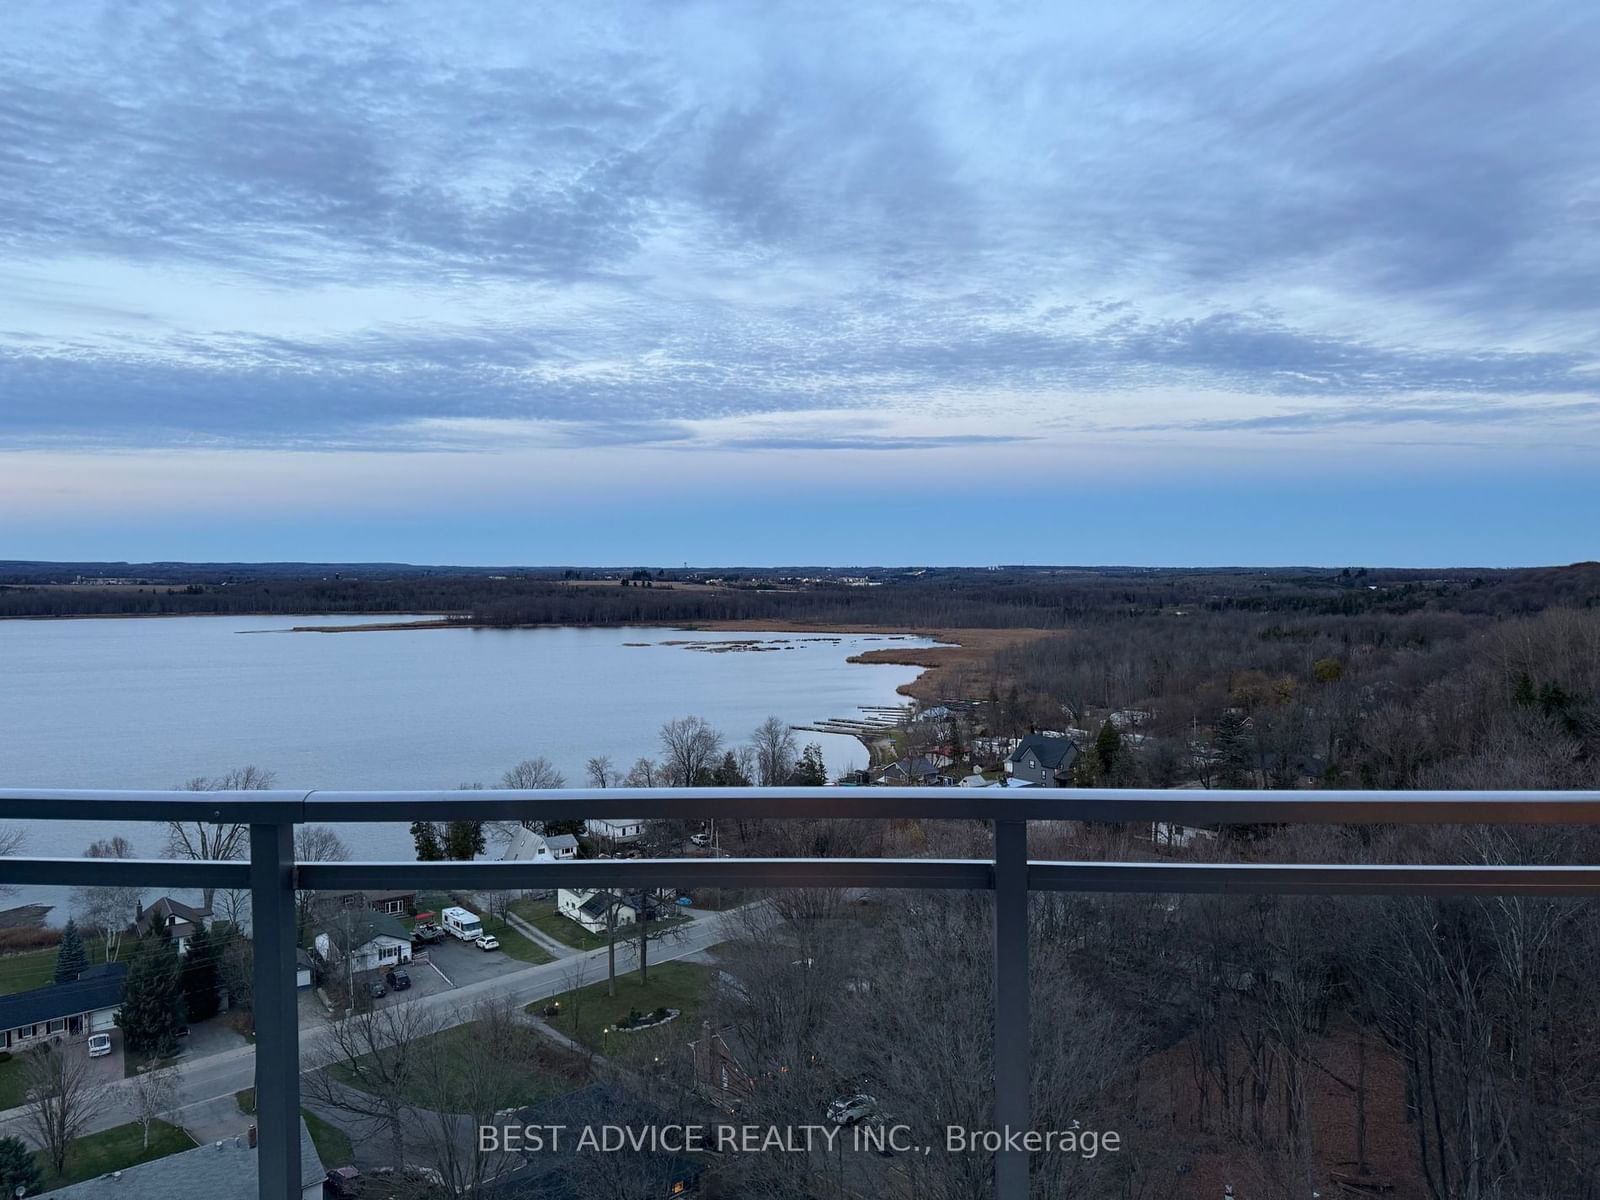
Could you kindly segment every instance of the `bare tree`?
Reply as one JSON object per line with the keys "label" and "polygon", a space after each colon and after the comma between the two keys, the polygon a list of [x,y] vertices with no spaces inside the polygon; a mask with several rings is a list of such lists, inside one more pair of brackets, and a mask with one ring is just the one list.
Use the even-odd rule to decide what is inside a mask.
{"label": "bare tree", "polygon": [[641,756],[630,769],[624,780],[624,787],[655,787],[665,783],[669,773],[665,764],[659,764],[648,758]]}
{"label": "bare tree", "polygon": [[[26,830],[11,826],[0,826],[0,857],[15,855],[26,842]],[[0,896],[9,896],[15,894],[18,889],[15,885],[0,885]]]}
{"label": "bare tree", "polygon": [[389,1138],[389,1159],[397,1168],[406,1162],[406,1136],[410,1115],[407,1097],[423,1074],[422,1057],[427,1051],[427,1040],[442,1027],[427,1007],[404,1000],[347,1017],[329,1024],[319,1043],[319,1068],[304,1076],[305,1096],[319,1104],[367,1122]]}
{"label": "bare tree", "polygon": [[[167,852],[169,857],[199,860],[236,860],[244,857],[248,849],[249,823],[229,821],[172,821],[167,823]],[[183,790],[198,792],[250,791],[270,789],[275,781],[275,773],[251,765],[231,770],[217,777],[196,776],[179,786]],[[212,908],[216,889],[207,887],[204,891],[205,906]]]}
{"label": "bare tree", "polygon": [[110,1099],[109,1087],[100,1081],[100,1072],[87,1056],[54,1049],[42,1044],[23,1055],[22,1071],[28,1097],[22,1121],[58,1175],[62,1173],[69,1146],[108,1106]]}
{"label": "bare tree", "polygon": [[751,733],[751,745],[755,758],[754,778],[760,787],[780,786],[785,783],[793,772],[798,756],[798,746],[789,725],[781,718],[774,715],[767,718]]}
{"label": "bare tree", "polygon": [[588,781],[592,787],[606,788],[612,785],[619,777],[619,773],[612,759],[604,754],[589,758],[586,765]]}
{"label": "bare tree", "polygon": [[[142,899],[142,891],[138,889],[95,884],[74,888],[72,895],[72,907],[82,924],[101,938],[106,962],[115,961],[121,938],[127,930]],[[134,847],[128,839],[119,835],[94,841],[85,851],[85,857],[107,859],[130,859],[135,857]]]}
{"label": "bare tree", "polygon": [[521,761],[502,775],[501,786],[508,789],[527,790],[564,788],[567,784],[564,775],[545,757],[540,756]]}
{"label": "bare tree", "polygon": [[[349,849],[332,826],[309,824],[296,827],[294,838],[294,853],[297,862],[341,862],[350,859]],[[307,890],[298,890],[296,894],[297,922],[302,938],[313,919],[317,893]]]}
{"label": "bare tree", "polygon": [[149,1148],[151,1127],[156,1121],[167,1119],[177,1109],[180,1079],[179,1069],[176,1064],[162,1066],[156,1059],[142,1066],[130,1083],[133,1094],[135,1117],[141,1127],[144,1147]]}
{"label": "bare tree", "polygon": [[695,786],[708,773],[722,748],[723,738],[708,722],[697,716],[688,716],[664,722],[660,730],[660,741],[669,778],[672,786]]}

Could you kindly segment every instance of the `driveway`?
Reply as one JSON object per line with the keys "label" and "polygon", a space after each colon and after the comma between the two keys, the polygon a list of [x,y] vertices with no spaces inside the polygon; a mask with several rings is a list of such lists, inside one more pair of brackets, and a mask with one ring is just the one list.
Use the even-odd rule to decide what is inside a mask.
{"label": "driveway", "polygon": [[[429,947],[429,963],[450,982],[450,987],[463,987],[495,979],[527,968],[529,964],[509,956],[502,951],[482,951],[473,944],[448,937],[439,943]],[[412,975],[415,980],[420,973],[420,969]]]}

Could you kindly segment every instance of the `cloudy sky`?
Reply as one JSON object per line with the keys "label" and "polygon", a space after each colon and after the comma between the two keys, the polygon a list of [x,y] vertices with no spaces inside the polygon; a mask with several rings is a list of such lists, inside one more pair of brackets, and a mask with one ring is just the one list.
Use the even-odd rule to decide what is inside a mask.
{"label": "cloudy sky", "polygon": [[15,0],[0,10],[0,558],[271,558],[500,563],[954,562],[1515,564],[1600,557],[1600,8],[1590,3],[927,3],[190,3]]}

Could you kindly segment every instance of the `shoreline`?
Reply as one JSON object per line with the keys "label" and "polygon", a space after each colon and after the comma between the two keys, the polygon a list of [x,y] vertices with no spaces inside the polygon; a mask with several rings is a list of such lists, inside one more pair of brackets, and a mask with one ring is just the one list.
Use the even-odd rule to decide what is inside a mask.
{"label": "shoreline", "polygon": [[490,625],[465,621],[437,620],[326,626],[296,626],[288,632],[341,633],[441,629],[475,629],[498,630],[553,628],[656,628],[692,632],[765,633],[800,633],[848,635],[879,635],[925,638],[944,644],[931,647],[906,648],[884,647],[849,655],[846,662],[865,665],[893,665],[923,668],[915,679],[898,687],[896,692],[923,703],[949,697],[949,680],[963,678],[997,651],[1064,632],[1032,628],[952,628],[922,629],[893,625],[855,624],[846,626],[791,620],[726,619],[657,625],[537,623]]}

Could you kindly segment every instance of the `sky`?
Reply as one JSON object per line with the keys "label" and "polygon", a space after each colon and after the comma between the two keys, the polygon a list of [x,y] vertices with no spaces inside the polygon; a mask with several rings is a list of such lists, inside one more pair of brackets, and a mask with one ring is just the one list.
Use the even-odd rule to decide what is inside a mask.
{"label": "sky", "polygon": [[376,560],[473,564],[992,563],[1518,565],[1600,558],[1600,7],[1587,2],[1196,4],[840,3],[198,3],[17,0],[0,8],[0,558]]}

